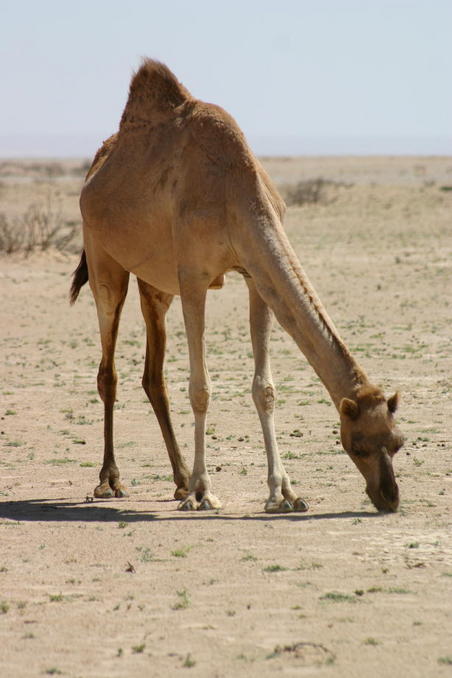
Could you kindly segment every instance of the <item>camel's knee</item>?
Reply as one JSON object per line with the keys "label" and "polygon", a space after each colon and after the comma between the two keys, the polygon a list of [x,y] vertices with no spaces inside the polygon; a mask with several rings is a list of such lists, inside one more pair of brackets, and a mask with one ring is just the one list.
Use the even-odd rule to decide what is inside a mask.
{"label": "camel's knee", "polygon": [[273,383],[268,379],[263,378],[256,375],[253,381],[252,392],[254,402],[259,413],[260,412],[270,413],[274,411],[275,398],[275,389]]}
{"label": "camel's knee", "polygon": [[191,405],[194,413],[202,414],[206,412],[208,408],[210,397],[210,388],[208,384],[197,384],[199,385],[190,384],[189,392]]}
{"label": "camel's knee", "polygon": [[105,403],[108,400],[115,400],[116,395],[117,377],[114,367],[105,367],[101,361],[97,377],[98,394]]}

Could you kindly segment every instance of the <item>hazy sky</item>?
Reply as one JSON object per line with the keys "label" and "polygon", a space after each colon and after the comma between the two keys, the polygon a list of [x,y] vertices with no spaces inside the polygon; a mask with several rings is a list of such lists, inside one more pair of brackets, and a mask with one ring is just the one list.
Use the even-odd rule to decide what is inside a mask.
{"label": "hazy sky", "polygon": [[0,0],[0,62],[2,95],[0,99],[0,155],[91,155],[100,141],[116,130],[126,98],[130,76],[144,54],[165,62],[196,97],[220,104],[234,115],[258,153],[452,153],[452,0],[90,0]]}

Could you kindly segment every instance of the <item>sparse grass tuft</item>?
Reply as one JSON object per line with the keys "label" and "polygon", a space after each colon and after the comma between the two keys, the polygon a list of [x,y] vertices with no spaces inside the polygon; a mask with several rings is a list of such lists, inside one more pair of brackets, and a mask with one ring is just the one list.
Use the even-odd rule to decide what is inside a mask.
{"label": "sparse grass tuft", "polygon": [[319,600],[326,600],[334,602],[347,602],[356,603],[357,599],[355,596],[348,594],[344,594],[336,592],[328,592],[321,596]]}
{"label": "sparse grass tuft", "polygon": [[178,599],[172,607],[173,610],[179,610],[188,608],[190,604],[190,597],[188,591],[185,589],[176,592]]}
{"label": "sparse grass tuft", "polygon": [[145,647],[145,643],[141,643],[141,644],[133,646],[132,647],[132,652],[135,654],[140,654],[144,652]]}
{"label": "sparse grass tuft", "polygon": [[375,646],[379,645],[379,643],[375,638],[371,637],[364,639],[364,644],[366,645]]}
{"label": "sparse grass tuft", "polygon": [[248,561],[255,562],[259,559],[258,558],[252,554],[249,553],[249,554],[244,555],[241,559],[241,561],[246,562]]}
{"label": "sparse grass tuft", "polygon": [[391,587],[387,589],[387,592],[393,594],[412,594],[413,592],[408,589],[401,587]]}
{"label": "sparse grass tuft", "polygon": [[189,652],[186,656],[182,665],[185,668],[191,668],[195,666],[196,664],[196,662],[192,657],[190,653]]}
{"label": "sparse grass tuft", "polygon": [[173,550],[171,553],[172,556],[180,558],[186,558],[188,554],[192,547],[193,546],[186,546],[178,549]]}
{"label": "sparse grass tuft", "polygon": [[153,559],[153,555],[151,549],[148,547],[138,546],[140,547],[136,547],[136,551],[140,552],[140,558],[142,562],[151,562]]}
{"label": "sparse grass tuft", "polygon": [[264,572],[268,572],[272,573],[276,572],[287,571],[287,568],[282,566],[278,564],[273,564],[275,565],[270,565],[264,568],[263,569]]}

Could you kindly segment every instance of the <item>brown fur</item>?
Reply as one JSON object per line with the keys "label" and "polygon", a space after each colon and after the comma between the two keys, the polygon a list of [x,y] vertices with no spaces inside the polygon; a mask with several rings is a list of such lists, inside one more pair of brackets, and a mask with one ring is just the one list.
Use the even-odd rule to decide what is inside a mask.
{"label": "brown fur", "polygon": [[102,146],[98,150],[95,155],[92,163],[88,171],[86,176],[86,180],[90,178],[105,162],[116,145],[118,136],[117,134],[113,134],[102,143]]}
{"label": "brown fur", "polygon": [[357,403],[360,411],[371,408],[385,401],[385,397],[381,390],[381,389],[370,384],[368,384],[358,390],[356,395],[357,399]]}
{"label": "brown fur", "polygon": [[[205,462],[205,421],[210,391],[204,352],[204,315],[207,288],[221,284],[225,272],[232,269],[244,273],[250,294],[250,323],[255,363],[253,398],[261,419],[269,465],[267,511],[306,510],[306,503],[294,493],[280,459],[273,425],[273,387],[268,355],[271,309],[312,365],[340,411],[342,443],[366,480],[368,493],[377,508],[396,510],[398,497],[391,459],[402,443],[392,415],[398,401],[394,396],[387,405],[381,390],[374,388],[349,352],[307,278],[281,224],[285,206],[275,187],[253,154],[235,120],[220,107],[194,99],[165,65],[146,59],[133,78],[118,133],[106,141],[96,156],[79,199],[84,222],[84,241],[89,280],[96,303],[102,342],[102,358],[98,376],[98,389],[105,405],[104,462],[95,496],[124,495],[113,453],[113,408],[116,390],[114,352],[121,309],[126,296],[130,272],[139,277],[141,303],[147,329],[147,351],[143,384],[158,418],[173,466],[178,496],[190,492],[179,508],[183,509],[199,508],[217,508]],[[188,473],[173,434],[162,370],[165,341],[165,314],[175,294],[181,296],[190,357],[190,397],[195,419],[195,458],[194,471],[187,489]],[[78,273],[74,278],[72,298],[76,298],[84,272],[83,254]]]}

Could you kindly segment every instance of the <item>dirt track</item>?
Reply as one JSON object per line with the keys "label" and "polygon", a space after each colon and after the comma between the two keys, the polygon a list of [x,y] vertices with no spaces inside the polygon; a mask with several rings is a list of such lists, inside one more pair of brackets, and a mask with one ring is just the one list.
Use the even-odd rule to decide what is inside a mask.
{"label": "dirt track", "polygon": [[[208,420],[208,461],[216,492],[225,506],[218,514],[177,513],[167,457],[156,422],[140,385],[144,352],[144,332],[134,283],[123,315],[118,348],[119,399],[116,410],[117,456],[122,475],[132,493],[129,499],[85,501],[96,485],[102,449],[102,408],[95,389],[99,350],[95,311],[88,288],[72,310],[67,303],[69,275],[76,263],[76,256],[50,253],[3,256],[0,260],[2,304],[0,343],[2,350],[0,553],[0,659],[2,677],[60,675],[83,678],[192,675],[198,677],[261,676],[406,676],[424,678],[449,676],[452,662],[450,586],[452,574],[450,524],[452,354],[451,350],[452,252],[452,159],[327,159],[272,160],[266,164],[279,185],[318,175],[344,184],[327,187],[324,202],[288,210],[286,228],[306,271],[344,339],[371,377],[390,394],[397,388],[403,393],[399,419],[408,441],[395,462],[402,500],[396,515],[378,515],[364,495],[364,482],[338,444],[337,414],[322,385],[288,336],[276,326],[272,338],[272,366],[278,392],[277,425],[280,447],[287,469],[311,507],[309,514],[270,516],[263,513],[266,490],[266,463],[258,420],[249,394],[253,368],[247,320],[246,287],[237,275],[228,276],[225,289],[209,293],[207,343],[213,394]],[[169,312],[169,348],[166,366],[176,431],[187,458],[192,461],[192,420],[187,391],[187,353],[179,301]],[[1,208],[11,215],[49,189],[47,184],[10,178],[0,184]],[[68,178],[57,183],[63,210],[69,219],[77,218],[78,179]]]}

